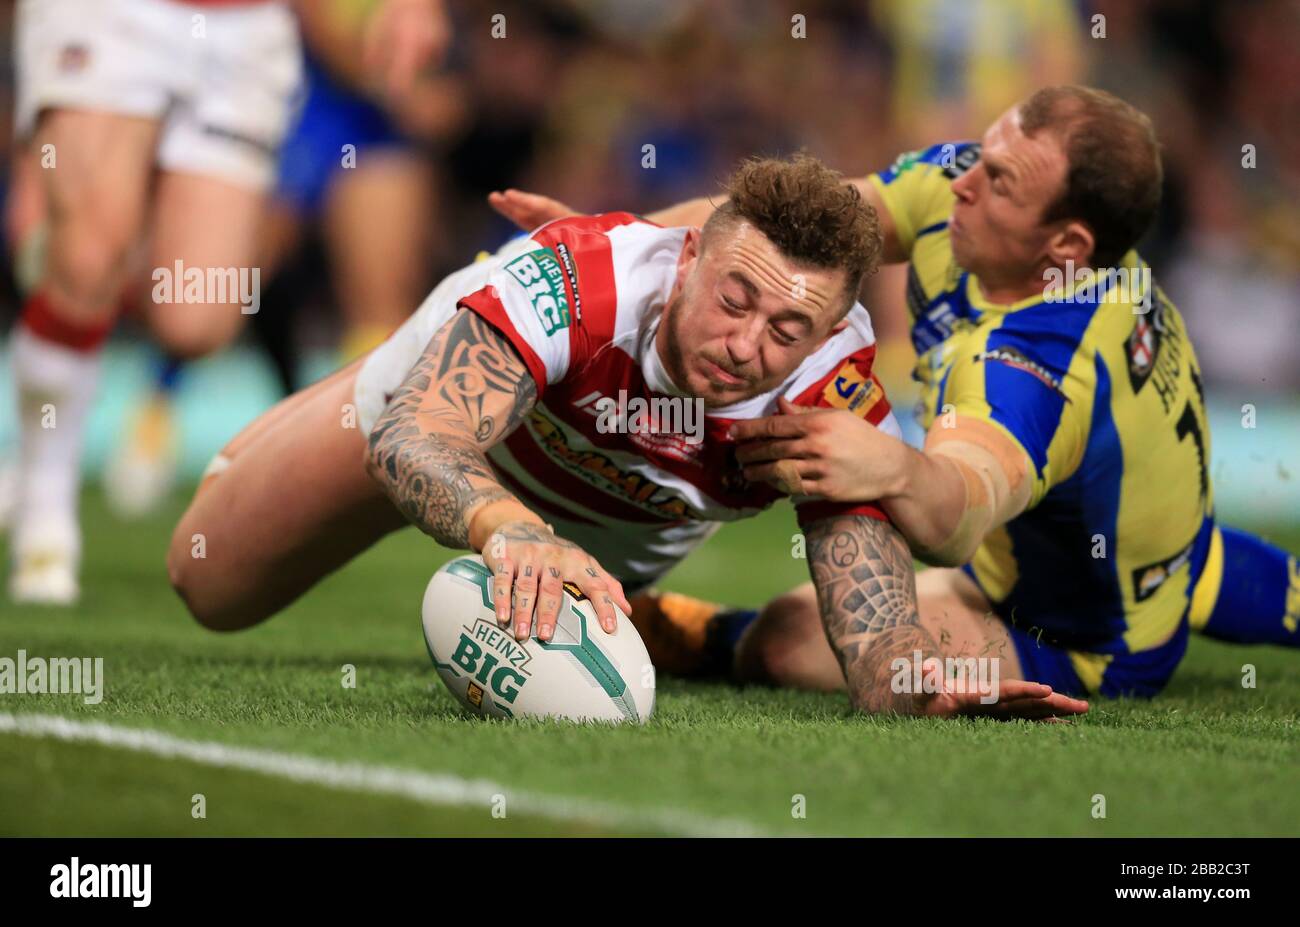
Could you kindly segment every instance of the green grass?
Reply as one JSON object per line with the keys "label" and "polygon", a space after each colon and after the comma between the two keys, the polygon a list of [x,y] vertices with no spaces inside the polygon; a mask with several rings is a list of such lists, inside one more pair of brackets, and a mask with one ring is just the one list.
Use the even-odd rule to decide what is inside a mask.
{"label": "green grass", "polygon": [[[162,554],[180,504],[144,523],[126,524],[111,518],[94,492],[84,502],[87,533],[83,603],[66,611],[2,606],[0,655],[104,657],[105,697],[93,707],[74,695],[0,695],[0,712],[57,714],[170,733],[182,737],[503,783],[508,815],[495,819],[488,804],[455,807],[313,785],[96,745],[0,734],[0,834],[577,834],[673,832],[654,815],[671,810],[679,820],[727,820],[772,834],[906,834],[1199,835],[1300,833],[1299,653],[1267,648],[1234,648],[1197,638],[1165,695],[1153,702],[1102,702],[1073,726],[854,717],[844,697],[660,679],[656,715],[645,727],[612,728],[536,722],[498,723],[463,717],[436,678],[420,638],[418,605],[426,579],[447,555],[413,531],[391,538],[273,620],[252,631],[221,637],[194,626],[165,583]],[[794,525],[786,509],[725,529],[671,577],[670,587],[719,599],[755,604],[803,579],[805,564],[789,556]],[[544,813],[548,795],[567,807],[598,803],[589,821],[558,820]],[[513,789],[533,795],[531,811],[509,810]],[[1243,663],[1257,666],[1258,688],[1241,688]],[[191,796],[206,796],[207,818],[191,817]],[[357,688],[341,687],[343,664],[356,666]],[[1106,796],[1107,818],[1091,817],[1095,794]],[[806,799],[806,819],[790,815],[795,795]],[[612,806],[625,814],[607,819],[600,810]],[[1300,535],[1276,539],[1300,548]]]}

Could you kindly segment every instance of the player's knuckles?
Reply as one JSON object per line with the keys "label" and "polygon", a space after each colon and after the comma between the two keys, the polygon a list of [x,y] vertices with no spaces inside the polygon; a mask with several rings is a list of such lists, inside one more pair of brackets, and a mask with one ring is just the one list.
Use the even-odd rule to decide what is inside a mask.
{"label": "player's knuckles", "polygon": [[561,605],[561,596],[543,594],[538,603],[537,614],[539,628],[550,629],[554,627]]}
{"label": "player's knuckles", "polygon": [[515,574],[515,587],[533,588],[537,587],[543,568],[541,563],[535,562],[522,562]]}

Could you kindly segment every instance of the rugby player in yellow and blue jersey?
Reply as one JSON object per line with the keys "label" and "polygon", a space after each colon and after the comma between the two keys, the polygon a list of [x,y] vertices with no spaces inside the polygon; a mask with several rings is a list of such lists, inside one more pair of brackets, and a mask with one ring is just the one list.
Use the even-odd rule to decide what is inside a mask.
{"label": "rugby player in yellow and blue jersey", "polygon": [[[923,452],[911,448],[844,410],[782,415],[739,424],[734,431],[747,477],[834,500],[877,499],[920,559],[935,566],[917,576],[922,624],[929,624],[946,657],[998,657],[1001,676],[1038,681],[1070,694],[1152,696],[1166,684],[1184,653],[1190,630],[1231,641],[1299,645],[1300,574],[1294,557],[1244,532],[1216,525],[1209,466],[1210,442],[1198,365],[1183,321],[1133,248],[1158,211],[1162,168],[1158,145],[1148,117],[1109,94],[1079,86],[1044,89],[998,118],[979,143],[942,144],[899,158],[891,168],[853,183],[880,214],[887,261],[910,262],[908,297],[927,436]],[[774,600],[754,622],[739,614],[684,607],[643,608],[633,616],[652,649],[697,649],[698,659],[672,661],[689,668],[706,666],[711,642],[741,679],[817,688],[843,688],[843,676],[821,627],[814,592],[809,584]],[[686,225],[711,206],[693,200],[652,219]]]}

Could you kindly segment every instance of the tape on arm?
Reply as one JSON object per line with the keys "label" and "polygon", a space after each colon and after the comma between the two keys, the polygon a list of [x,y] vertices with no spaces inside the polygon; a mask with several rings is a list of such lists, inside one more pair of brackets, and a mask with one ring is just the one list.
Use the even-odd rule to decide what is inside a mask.
{"label": "tape on arm", "polygon": [[965,502],[954,531],[939,547],[929,552],[937,561],[956,564],[968,562],[989,532],[1024,511],[1030,502],[1034,482],[1029,478],[1030,462],[1024,450],[991,424],[977,419],[958,417],[955,428],[932,428],[927,437],[925,453],[951,461],[962,477],[965,487]]}

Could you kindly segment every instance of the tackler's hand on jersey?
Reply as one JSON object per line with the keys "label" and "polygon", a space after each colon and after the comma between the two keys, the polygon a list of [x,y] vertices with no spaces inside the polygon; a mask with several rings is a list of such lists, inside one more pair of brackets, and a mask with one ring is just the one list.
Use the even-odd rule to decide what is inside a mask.
{"label": "tackler's hand on jersey", "polygon": [[605,631],[612,634],[617,628],[616,606],[630,615],[631,607],[618,580],[606,572],[595,559],[573,543],[557,536],[547,527],[527,521],[502,523],[488,539],[481,553],[494,575],[493,594],[498,625],[512,624],[516,639],[523,640],[529,636],[535,614],[537,623],[537,636],[544,641],[551,638],[563,600],[565,582],[575,585],[591,602]]}
{"label": "tackler's hand on jersey", "polygon": [[897,493],[901,442],[848,410],[803,408],[781,398],[779,405],[781,415],[735,422],[731,434],[738,442],[736,455],[747,480],[766,481],[784,492],[846,502],[888,498]]}

